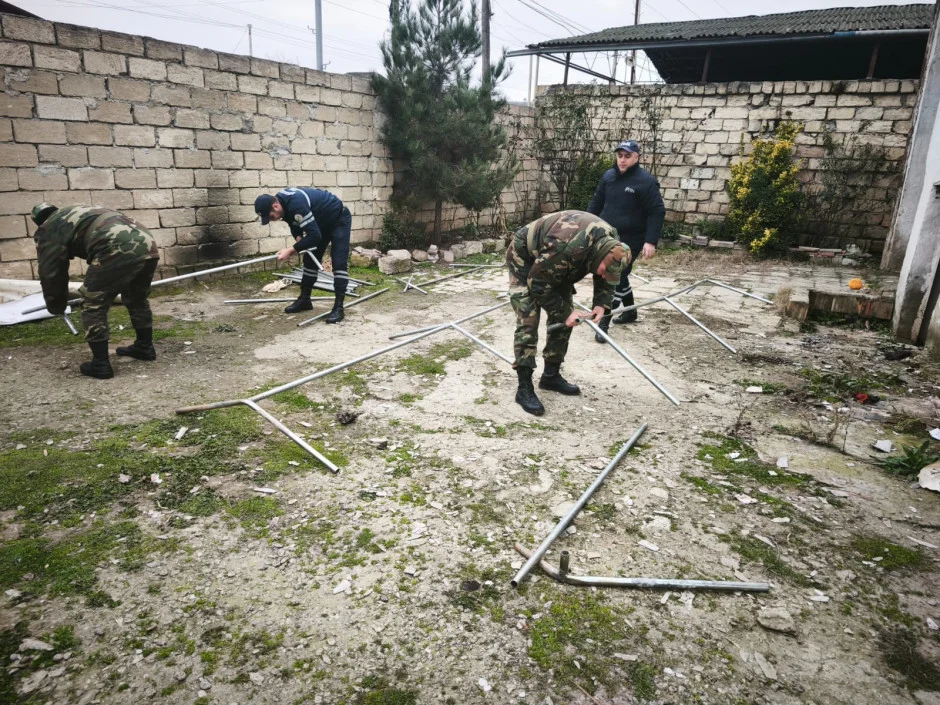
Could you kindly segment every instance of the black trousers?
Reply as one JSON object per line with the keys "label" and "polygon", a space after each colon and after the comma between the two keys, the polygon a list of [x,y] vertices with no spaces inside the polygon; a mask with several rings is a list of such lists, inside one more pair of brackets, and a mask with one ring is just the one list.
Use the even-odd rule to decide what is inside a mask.
{"label": "black trousers", "polygon": [[[333,227],[326,231],[320,231],[323,237],[313,253],[321,263],[329,245],[331,250],[332,270],[335,296],[338,298],[345,295],[349,279],[348,264],[351,246],[351,213],[345,206],[339,220]],[[304,274],[301,283],[302,292],[310,293],[317,279],[317,266],[305,256]]]}

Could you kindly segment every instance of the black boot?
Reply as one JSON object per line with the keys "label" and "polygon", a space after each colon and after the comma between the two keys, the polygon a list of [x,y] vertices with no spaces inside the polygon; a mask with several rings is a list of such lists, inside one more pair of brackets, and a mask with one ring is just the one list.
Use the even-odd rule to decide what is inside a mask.
{"label": "black boot", "polygon": [[544,408],[536,394],[532,382],[533,368],[517,368],[518,384],[518,388],[515,400],[526,412],[538,416],[544,415]]}
{"label": "black boot", "polygon": [[544,371],[539,382],[539,388],[558,392],[562,394],[572,396],[581,394],[580,389],[577,385],[567,382],[560,374],[560,363],[552,363],[546,362]]}
{"label": "black boot", "polygon": [[343,305],[344,299],[344,294],[335,294],[334,306],[326,318],[326,323],[333,324],[340,322],[344,319],[344,309]]}
{"label": "black boot", "polygon": [[312,285],[306,285],[302,283],[300,296],[291,304],[284,309],[285,313],[293,313],[303,311],[312,310],[313,307],[310,299],[310,295],[312,290]]}
{"label": "black boot", "polygon": [[[637,322],[638,318],[637,309],[634,308],[630,310],[623,312],[613,319],[613,324],[625,324]],[[623,306],[628,307],[634,306],[634,297],[632,293],[625,295],[622,302]]]}
{"label": "black boot", "polygon": [[[611,320],[611,315],[606,315],[602,317],[602,318],[598,325],[598,326],[604,333],[608,333]],[[595,341],[599,343],[607,343],[606,339],[601,336],[600,334],[596,333],[595,336]]]}
{"label": "black boot", "polygon": [[152,361],[156,360],[156,352],[152,342],[152,328],[146,329],[137,329],[135,342],[131,346],[116,347],[116,354],[120,356],[127,356],[135,359],[147,361]]}
{"label": "black boot", "polygon": [[92,353],[93,359],[89,362],[81,363],[80,370],[83,375],[101,379],[108,379],[113,378],[114,374],[109,361],[108,344],[107,340],[98,342],[89,343]]}

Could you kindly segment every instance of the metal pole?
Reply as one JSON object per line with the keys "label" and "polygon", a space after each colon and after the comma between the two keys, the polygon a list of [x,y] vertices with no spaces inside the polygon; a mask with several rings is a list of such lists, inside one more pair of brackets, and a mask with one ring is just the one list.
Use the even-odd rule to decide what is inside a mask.
{"label": "metal pole", "polygon": [[705,326],[685,310],[673,302],[671,299],[667,298],[665,301],[705,332],[717,342],[734,354],[736,354],[737,350]]}
{"label": "metal pole", "polygon": [[647,428],[647,424],[645,422],[622,447],[595,480],[585,491],[574,505],[556,525],[555,527],[533,553],[511,581],[512,587],[518,587],[521,582],[540,561],[552,544],[569,525],[583,508],[612,470],[630,450]]}
{"label": "metal pole", "polygon": [[478,345],[509,364],[509,365],[513,365],[514,361],[508,358],[468,331],[455,323],[451,323],[450,327],[457,331]]}
{"label": "metal pole", "polygon": [[[287,303],[294,302],[296,298],[264,298],[260,299],[246,299],[226,300],[222,303],[229,304],[247,304],[270,303]],[[319,297],[311,297],[311,302],[321,302],[332,303],[333,299],[327,296]]]}
{"label": "metal pole", "polygon": [[[684,590],[693,590],[700,589],[735,592],[769,592],[770,586],[766,583],[736,582],[731,581],[677,580],[649,578],[598,577],[590,576],[574,576],[567,572],[567,551],[563,551],[559,568],[555,569],[544,561],[539,562],[540,568],[550,577],[561,582],[572,585]],[[517,543],[514,549],[527,559],[533,555],[531,551]]]}
{"label": "metal pole", "polygon": [[[497,304],[481,312],[453,321],[454,324],[459,324],[471,319],[492,311],[507,305],[511,302],[506,301],[499,304]],[[426,332],[437,328],[440,324],[400,333],[389,336],[389,339],[393,340],[399,338]]]}
{"label": "metal pole", "polygon": [[412,284],[410,288],[416,288],[423,287],[443,281],[462,276],[482,269],[480,265],[476,265],[471,269],[469,269],[449,275],[441,277],[428,281],[420,282],[416,285]]}
{"label": "metal pole", "polygon": [[529,85],[528,103],[531,105],[534,101],[534,95],[532,86],[533,70],[533,55],[530,54],[528,83]]}
{"label": "metal pole", "polygon": [[[348,308],[380,295],[390,290],[389,288],[385,288],[360,298],[346,305],[346,308]],[[331,312],[325,312],[310,319],[297,323],[298,327],[301,327],[327,316]]]}
{"label": "metal pole", "polygon": [[[631,72],[630,83],[634,85],[636,76],[636,60],[637,54],[635,49],[632,53]],[[640,16],[640,0],[635,0],[635,6],[634,25],[638,25]]]}
{"label": "metal pole", "polygon": [[318,71],[323,71],[323,43],[322,45],[323,32],[322,11],[321,0],[315,0],[315,12],[316,34],[316,66]]}
{"label": "metal pole", "polygon": [[[630,364],[654,386],[658,390],[671,401],[677,407],[680,403],[670,392],[661,385],[623,350],[612,338],[598,326],[588,319],[583,319],[595,332],[603,338]],[[584,310],[589,311],[588,309],[579,303],[575,304]]]}
{"label": "metal pole", "polygon": [[276,259],[278,255],[274,254],[245,261],[230,264],[177,276],[158,280],[152,282],[151,288],[165,285],[171,283],[199,277],[204,275],[216,273]]}
{"label": "metal pole", "polygon": [[281,422],[264,409],[259,406],[251,399],[245,399],[243,403],[267,420],[285,435],[335,473],[339,473],[339,467],[337,466],[298,436]]}
{"label": "metal pole", "polygon": [[455,268],[501,268],[505,266],[504,264],[463,264],[451,263],[447,266]]}
{"label": "metal pole", "polygon": [[247,26],[248,31],[249,49],[249,57],[253,57],[252,31],[252,24],[249,23]]}
{"label": "metal pole", "polygon": [[753,294],[738,288],[714,280],[706,279],[702,283],[706,282],[738,293],[743,295],[760,301],[771,305],[773,302],[765,298]]}
{"label": "metal pole", "polygon": [[73,335],[78,335],[78,331],[73,324],[67,314],[62,314],[62,317],[66,323]]}

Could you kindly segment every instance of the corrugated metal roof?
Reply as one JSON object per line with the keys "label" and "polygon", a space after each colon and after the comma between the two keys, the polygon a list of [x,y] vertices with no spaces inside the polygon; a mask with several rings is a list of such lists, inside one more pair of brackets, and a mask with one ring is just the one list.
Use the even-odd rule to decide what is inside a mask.
{"label": "corrugated metal roof", "polygon": [[932,24],[935,5],[922,4],[835,8],[774,14],[678,22],[642,24],[611,28],[595,33],[546,41],[530,46],[547,48],[556,45],[568,46],[617,43],[670,41],[747,38],[765,36],[813,35],[843,32],[915,29],[929,29]]}

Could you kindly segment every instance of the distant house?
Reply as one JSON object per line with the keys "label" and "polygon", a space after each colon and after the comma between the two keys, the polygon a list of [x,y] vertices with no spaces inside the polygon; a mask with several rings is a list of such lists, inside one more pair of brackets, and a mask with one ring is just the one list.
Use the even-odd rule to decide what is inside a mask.
{"label": "distant house", "polygon": [[935,5],[923,4],[840,8],[694,21],[644,24],[612,28],[591,34],[544,41],[510,53],[510,57],[534,55],[566,66],[565,83],[568,67],[599,78],[614,80],[573,61],[571,57],[587,53],[644,51],[666,83],[701,83],[710,82],[877,79],[920,78]]}

